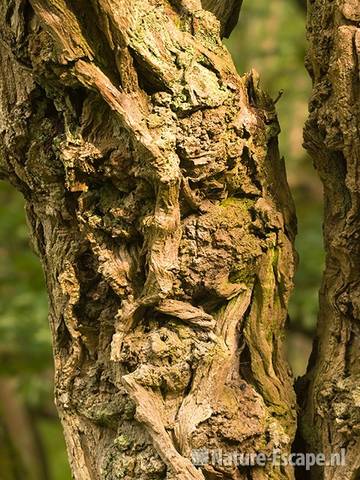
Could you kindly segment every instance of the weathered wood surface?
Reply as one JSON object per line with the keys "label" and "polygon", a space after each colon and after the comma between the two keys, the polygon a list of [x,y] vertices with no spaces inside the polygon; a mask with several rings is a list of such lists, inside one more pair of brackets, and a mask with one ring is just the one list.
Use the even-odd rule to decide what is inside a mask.
{"label": "weathered wood surface", "polygon": [[277,144],[278,124],[272,100],[261,90],[255,72],[239,77],[220,36],[229,32],[228,4],[222,24],[197,1],[135,0],[30,0],[1,0],[0,144],[1,148],[1,174],[24,193],[34,247],[42,260],[48,288],[56,374],[56,400],[65,433],[72,470],[76,480],[117,479],[292,479],[292,471],[267,464],[265,468],[204,467],[200,470],[190,463],[191,451],[203,447],[230,451],[270,453],[275,447],[289,452],[295,431],[296,415],[291,375],[283,354],[283,336],[294,267],[294,213]]}

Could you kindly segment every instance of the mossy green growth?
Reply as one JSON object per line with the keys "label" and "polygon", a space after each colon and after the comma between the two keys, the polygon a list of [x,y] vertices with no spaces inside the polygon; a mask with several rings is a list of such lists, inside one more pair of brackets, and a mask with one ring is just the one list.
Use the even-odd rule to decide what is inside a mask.
{"label": "mossy green growth", "polygon": [[93,420],[99,425],[107,427],[115,427],[117,423],[118,416],[110,413],[105,409],[104,409],[97,411],[93,416]]}
{"label": "mossy green growth", "polygon": [[247,198],[243,198],[229,197],[225,199],[220,203],[220,207],[235,207],[240,208],[243,212],[248,212],[250,208],[254,206],[255,202],[254,200]]}
{"label": "mossy green growth", "polygon": [[136,410],[136,406],[134,402],[130,400],[130,397],[127,402],[125,404],[123,414],[123,418],[128,420],[132,420],[134,418]]}
{"label": "mossy green growth", "polygon": [[229,281],[232,283],[238,283],[236,284],[242,283],[248,287],[250,287],[254,284],[255,278],[256,273],[254,267],[252,270],[251,266],[247,265],[246,268],[236,269],[230,272],[229,277]]}
{"label": "mossy green growth", "polygon": [[114,440],[114,444],[120,451],[124,451],[130,448],[132,444],[132,441],[124,434],[122,434]]}

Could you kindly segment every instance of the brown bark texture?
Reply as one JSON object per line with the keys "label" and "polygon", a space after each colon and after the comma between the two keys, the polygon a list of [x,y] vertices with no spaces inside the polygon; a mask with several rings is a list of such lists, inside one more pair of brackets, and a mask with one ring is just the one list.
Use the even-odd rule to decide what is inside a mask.
{"label": "brown bark texture", "polygon": [[290,450],[295,431],[296,411],[291,375],[284,356],[284,329],[294,267],[294,212],[277,143],[279,128],[273,102],[261,89],[255,71],[240,77],[220,37],[229,33],[241,3],[191,0],[0,0],[1,43],[0,112],[1,176],[10,180],[24,195],[33,244],[42,261],[47,283],[56,375],[56,401],[65,434],[73,475],[76,480],[292,479],[293,470],[268,464],[262,468],[207,465],[198,468],[191,463],[192,451],[203,448],[252,453]]}
{"label": "brown bark texture", "polygon": [[310,101],[309,116],[305,129],[305,145],[312,157],[324,185],[325,206],[324,235],[326,254],[326,266],[320,296],[320,312],[316,338],[308,372],[300,387],[304,405],[301,426],[301,433],[309,450],[329,454],[340,452],[343,447],[346,452],[346,466],[330,466],[314,468],[312,478],[354,480],[360,476],[360,365],[359,360],[360,338],[360,283],[359,270],[360,248],[359,237],[360,225],[359,212],[360,206],[359,183],[360,135],[360,87],[359,70],[360,48],[360,3],[356,0],[342,0],[335,2],[328,0],[315,0],[308,4],[308,30],[309,48],[307,58],[307,66],[314,83],[312,96]]}

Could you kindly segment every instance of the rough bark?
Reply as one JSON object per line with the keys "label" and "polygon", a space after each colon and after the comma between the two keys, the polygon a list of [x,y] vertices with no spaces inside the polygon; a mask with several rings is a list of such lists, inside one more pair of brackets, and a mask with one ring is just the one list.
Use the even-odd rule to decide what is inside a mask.
{"label": "rough bark", "polygon": [[360,98],[359,64],[360,52],[360,3],[355,0],[343,0],[336,2],[328,0],[316,0],[309,3],[308,22],[309,49],[307,59],[307,66],[314,82],[313,92],[310,103],[310,114],[305,130],[305,145],[312,156],[324,185],[325,207],[324,234],[326,253],[326,266],[320,296],[320,312],[316,338],[308,373],[302,385],[302,396],[305,400],[302,423],[302,434],[308,449],[329,454],[339,452],[342,448],[346,448],[346,465],[314,469],[312,477],[316,479],[342,479],[347,480],[360,478],[360,383],[359,353],[360,343],[360,278],[359,274],[360,246],[359,240],[360,222],[359,218]]}
{"label": "rough bark", "polygon": [[221,33],[229,33],[229,14],[238,4],[215,12],[222,24],[196,0],[98,0],[69,2],[64,0],[1,0],[1,172],[24,194],[32,238],[45,272],[50,301],[50,318],[56,370],[56,400],[64,430],[73,474],[77,480],[152,479],[293,479],[293,470],[267,464],[265,468],[195,467],[190,461],[192,449],[221,448],[223,452],[270,453],[274,447],[289,452],[295,431],[295,404],[291,376],[283,352],[283,336],[294,265],[294,213],[277,144],[278,124],[273,102],[260,88],[255,71],[240,78],[221,40]]}

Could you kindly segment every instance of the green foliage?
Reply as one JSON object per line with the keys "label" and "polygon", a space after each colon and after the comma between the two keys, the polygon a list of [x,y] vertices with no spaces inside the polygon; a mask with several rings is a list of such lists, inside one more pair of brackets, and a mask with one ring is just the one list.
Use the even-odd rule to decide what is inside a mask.
{"label": "green foliage", "polygon": [[45,451],[49,466],[50,480],[70,480],[71,476],[65,447],[60,424],[51,419],[44,419],[39,422],[39,430],[45,446]]}
{"label": "green foliage", "polygon": [[318,295],[324,263],[324,254],[323,241],[321,233],[321,219],[323,214],[321,201],[314,201],[310,198],[305,199],[296,197],[297,211],[300,235],[298,235],[296,243],[297,249],[299,253],[299,264],[295,279],[295,290],[292,296],[289,308],[289,314],[292,322],[295,327],[309,336],[312,336],[314,332],[318,310]]}
{"label": "green foliage", "polygon": [[2,299],[0,307],[0,357],[6,361],[1,362],[0,373],[20,373],[25,376],[32,372],[41,370],[48,367],[51,356],[50,347],[50,335],[46,320],[47,316],[47,300],[42,272],[39,260],[29,248],[28,234],[22,197],[14,189],[1,182],[0,195],[1,214],[0,243],[0,260],[1,264],[0,277],[0,295]]}
{"label": "green foliage", "polygon": [[275,100],[280,92],[284,92],[276,105],[282,128],[280,139],[281,150],[288,160],[288,167],[290,171],[297,167],[304,157],[304,152],[301,147],[302,139],[302,127],[307,114],[307,104],[311,86],[310,80],[304,68],[304,59],[306,47],[305,36],[305,16],[304,11],[300,9],[297,1],[279,0],[271,2],[264,0],[258,0],[254,2],[244,2],[238,26],[231,37],[226,43],[233,56],[240,74],[253,68],[259,72],[261,80],[266,89]]}
{"label": "green foliage", "polygon": [[29,247],[28,234],[22,197],[13,188],[1,182],[0,187],[1,222],[0,235],[0,259],[1,263],[0,278],[0,294],[2,301],[0,305],[0,354],[1,362],[0,373],[19,374],[27,378],[30,373],[47,369],[51,360],[50,341],[50,335],[47,323],[47,299],[40,262]]}
{"label": "green foliage", "polygon": [[[41,434],[42,442],[45,446],[50,469],[52,473],[51,480],[70,480],[70,476],[60,424],[56,419],[42,420],[43,412],[54,411],[53,402],[51,341],[47,318],[48,307],[43,275],[39,260],[30,247],[24,209],[24,202],[20,194],[13,188],[3,182],[0,182],[0,337],[0,375],[17,377],[22,397],[27,405],[35,414],[35,423]],[[20,462],[11,459],[14,454],[9,450],[11,446],[8,442],[3,443],[0,438],[0,443],[4,447],[0,454],[1,478],[12,480],[25,477],[11,472]],[[2,430],[0,417],[0,436],[6,434]],[[8,461],[8,467],[3,463]]]}

